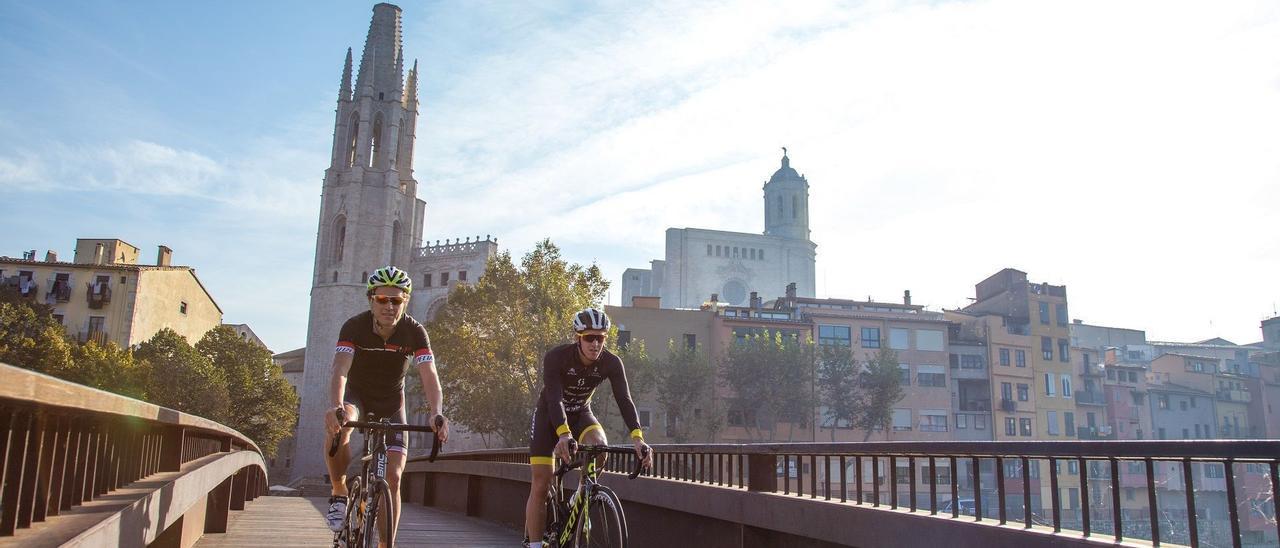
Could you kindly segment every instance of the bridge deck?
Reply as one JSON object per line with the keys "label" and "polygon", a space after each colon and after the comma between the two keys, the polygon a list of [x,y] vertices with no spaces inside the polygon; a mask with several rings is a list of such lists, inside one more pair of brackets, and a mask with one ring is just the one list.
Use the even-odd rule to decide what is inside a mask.
{"label": "bridge deck", "polygon": [[[202,548],[221,547],[249,547],[258,546],[275,548],[328,546],[332,539],[332,534],[325,526],[323,513],[327,507],[327,498],[314,498],[265,496],[247,503],[244,511],[231,512],[227,534],[205,534],[195,546]],[[519,532],[476,519],[414,504],[404,504],[396,546],[433,547],[466,547],[517,546],[523,536]]]}

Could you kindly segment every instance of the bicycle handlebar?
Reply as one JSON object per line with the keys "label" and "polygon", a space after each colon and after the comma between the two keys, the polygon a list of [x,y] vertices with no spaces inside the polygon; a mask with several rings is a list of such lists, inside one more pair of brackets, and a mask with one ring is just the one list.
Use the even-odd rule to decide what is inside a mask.
{"label": "bicycle handlebar", "polygon": [[[341,410],[334,410],[339,419],[340,428],[359,428],[365,430],[374,430],[433,433],[444,425],[444,416],[436,415],[433,426],[426,426],[402,424],[397,424],[382,422],[354,421],[347,421]],[[433,462],[437,457],[441,444],[440,437],[432,436],[433,443],[431,452],[428,458],[428,462]],[[341,430],[334,436],[328,453],[330,457],[336,455],[341,439]]]}
{"label": "bicycle handlebar", "polygon": [[[616,454],[626,456],[635,456],[634,448],[599,445],[580,445],[574,440],[570,439],[570,453],[582,453],[583,458],[576,458],[569,462],[562,463],[555,475],[562,475],[573,469],[581,467],[587,457],[597,454]],[[628,474],[628,479],[635,479],[641,473],[643,466],[643,459],[637,459],[634,470]],[[644,450],[645,457],[650,453],[647,446]]]}

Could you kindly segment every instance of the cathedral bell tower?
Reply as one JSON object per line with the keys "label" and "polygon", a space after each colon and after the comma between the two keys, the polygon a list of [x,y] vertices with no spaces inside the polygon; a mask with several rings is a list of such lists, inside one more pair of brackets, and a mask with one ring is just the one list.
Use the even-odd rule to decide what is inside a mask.
{"label": "cathedral bell tower", "polygon": [[799,240],[809,241],[810,237],[808,207],[808,181],[791,166],[784,146],[784,155],[781,160],[781,166],[764,185],[765,225],[764,235],[777,236]]}
{"label": "cathedral bell tower", "polygon": [[337,102],[331,164],[325,171],[316,244],[296,458],[292,477],[318,476],[326,472],[320,451],[323,440],[322,414],[333,405],[329,389],[335,344],[341,326],[349,317],[368,309],[364,288],[369,272],[388,263],[408,270],[413,248],[420,247],[426,203],[416,197],[417,183],[413,177],[412,156],[418,110],[416,61],[405,79],[401,39],[401,8],[382,2],[375,7],[353,87],[352,52],[347,50]]}

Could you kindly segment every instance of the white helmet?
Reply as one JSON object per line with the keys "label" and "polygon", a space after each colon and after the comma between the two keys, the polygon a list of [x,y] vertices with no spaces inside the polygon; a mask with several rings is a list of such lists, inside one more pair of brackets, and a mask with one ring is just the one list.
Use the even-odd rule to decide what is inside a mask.
{"label": "white helmet", "polygon": [[608,330],[611,325],[610,319],[605,312],[596,308],[592,307],[581,310],[573,316],[573,326],[576,333],[580,334],[587,330]]}

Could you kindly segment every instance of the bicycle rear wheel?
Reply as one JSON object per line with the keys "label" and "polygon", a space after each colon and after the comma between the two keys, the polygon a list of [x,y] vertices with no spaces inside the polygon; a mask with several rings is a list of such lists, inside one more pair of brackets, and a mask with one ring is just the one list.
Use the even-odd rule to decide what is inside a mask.
{"label": "bicycle rear wheel", "polygon": [[348,490],[346,515],[343,528],[335,536],[334,546],[346,548],[363,546],[361,536],[363,530],[363,524],[365,517],[363,510],[364,491],[363,486],[359,477],[351,477],[347,485]]}
{"label": "bicycle rear wheel", "polygon": [[582,548],[625,548],[627,544],[627,529],[621,503],[617,496],[607,487],[596,485],[589,499],[586,519],[578,523],[578,533],[575,537],[575,546]]}

